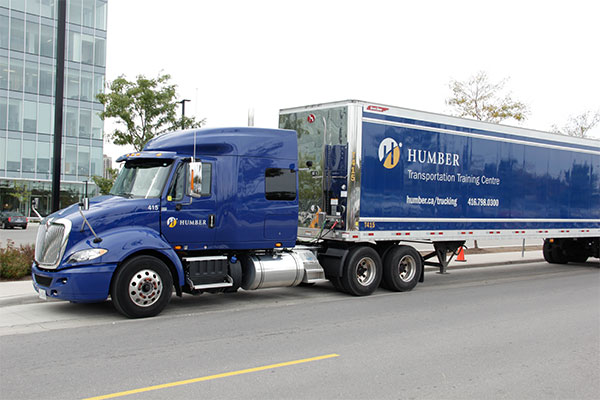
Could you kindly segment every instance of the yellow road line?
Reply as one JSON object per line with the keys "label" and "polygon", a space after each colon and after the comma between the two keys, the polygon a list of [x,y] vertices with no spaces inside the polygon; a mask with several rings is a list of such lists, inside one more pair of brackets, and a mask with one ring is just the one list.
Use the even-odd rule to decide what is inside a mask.
{"label": "yellow road line", "polygon": [[252,368],[202,377],[163,384],[141,388],[104,395],[83,399],[86,400],[98,400],[114,398],[123,396],[151,391],[178,386],[211,380],[239,375],[266,370],[294,365],[337,357],[338,357],[338,354],[330,354],[320,356],[297,360],[274,364]]}

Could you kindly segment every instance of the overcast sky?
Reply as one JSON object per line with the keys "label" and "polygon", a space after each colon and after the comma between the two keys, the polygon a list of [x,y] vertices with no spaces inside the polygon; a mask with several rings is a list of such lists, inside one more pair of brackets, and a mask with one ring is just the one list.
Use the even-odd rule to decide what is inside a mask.
{"label": "overcast sky", "polygon": [[[247,125],[248,108],[254,108],[256,126],[277,127],[278,109],[346,99],[357,99],[434,112],[450,113],[444,101],[450,94],[448,84],[451,79],[465,80],[482,69],[494,81],[509,78],[506,86],[515,98],[530,105],[530,116],[521,126],[548,131],[555,124],[562,126],[570,116],[589,110],[600,110],[599,1],[456,1],[356,1],[304,0],[300,1],[152,0],[111,0],[108,6],[107,81],[124,74],[131,79],[140,74],[155,78],[160,71],[171,74],[180,98],[190,99],[185,114],[207,119],[208,127]],[[105,145],[105,153],[115,158],[131,149],[124,146]],[[600,138],[600,125],[591,133]]]}

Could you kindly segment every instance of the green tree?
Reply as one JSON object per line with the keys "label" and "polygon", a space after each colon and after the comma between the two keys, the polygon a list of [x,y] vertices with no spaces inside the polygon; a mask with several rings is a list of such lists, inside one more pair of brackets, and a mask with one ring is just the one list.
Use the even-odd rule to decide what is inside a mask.
{"label": "green tree", "polygon": [[454,115],[462,117],[473,118],[479,120],[497,123],[506,119],[514,119],[518,121],[523,121],[526,117],[528,113],[528,108],[524,103],[513,100],[509,93],[502,97],[501,93],[506,83],[506,79],[496,83],[490,82],[486,73],[481,71],[466,81],[462,81],[452,80],[449,85],[452,92],[451,97],[446,100],[447,104],[453,107],[454,111]]}
{"label": "green tree", "polygon": [[169,84],[170,74],[159,74],[157,78],[151,79],[139,74],[134,81],[128,81],[123,74],[108,85],[108,92],[97,96],[100,102],[104,105],[105,109],[100,115],[102,119],[115,118],[118,126],[114,131],[108,134],[116,145],[131,145],[140,152],[148,141],[158,135],[165,132],[180,129],[183,125],[185,129],[202,127],[204,120],[197,121],[192,117],[186,117],[182,119],[177,117],[176,84]]}
{"label": "green tree", "polygon": [[553,125],[552,132],[575,137],[585,138],[590,137],[588,132],[600,123],[600,111],[593,112],[591,111],[587,111],[578,115],[570,117],[565,125],[559,129],[557,125]]}
{"label": "green tree", "polygon": [[23,212],[26,212],[25,206],[30,195],[30,192],[26,183],[20,184],[16,181],[13,181],[14,189],[8,194],[13,197],[14,197],[18,200],[19,206],[18,204],[18,209]]}
{"label": "green tree", "polygon": [[99,189],[100,193],[103,195],[109,194],[110,191],[118,174],[118,170],[109,167],[108,172],[109,178],[105,178],[97,175],[93,176],[92,179]]}

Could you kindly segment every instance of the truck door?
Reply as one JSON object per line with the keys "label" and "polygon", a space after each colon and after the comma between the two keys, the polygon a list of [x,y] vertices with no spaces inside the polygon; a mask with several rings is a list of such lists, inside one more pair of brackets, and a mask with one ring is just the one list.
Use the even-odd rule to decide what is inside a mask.
{"label": "truck door", "polygon": [[212,187],[213,177],[213,163],[196,160],[191,162],[182,162],[177,166],[166,194],[162,199],[161,212],[161,232],[173,246],[180,245],[185,249],[189,248],[190,250],[210,248],[214,244],[216,219],[215,210],[216,202]]}

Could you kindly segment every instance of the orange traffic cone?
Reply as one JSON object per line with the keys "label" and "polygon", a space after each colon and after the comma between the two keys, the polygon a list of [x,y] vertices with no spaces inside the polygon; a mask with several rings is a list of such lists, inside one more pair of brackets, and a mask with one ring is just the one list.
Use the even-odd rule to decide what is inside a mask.
{"label": "orange traffic cone", "polygon": [[460,250],[456,259],[457,262],[466,262],[466,260],[464,254],[464,247],[461,246]]}

